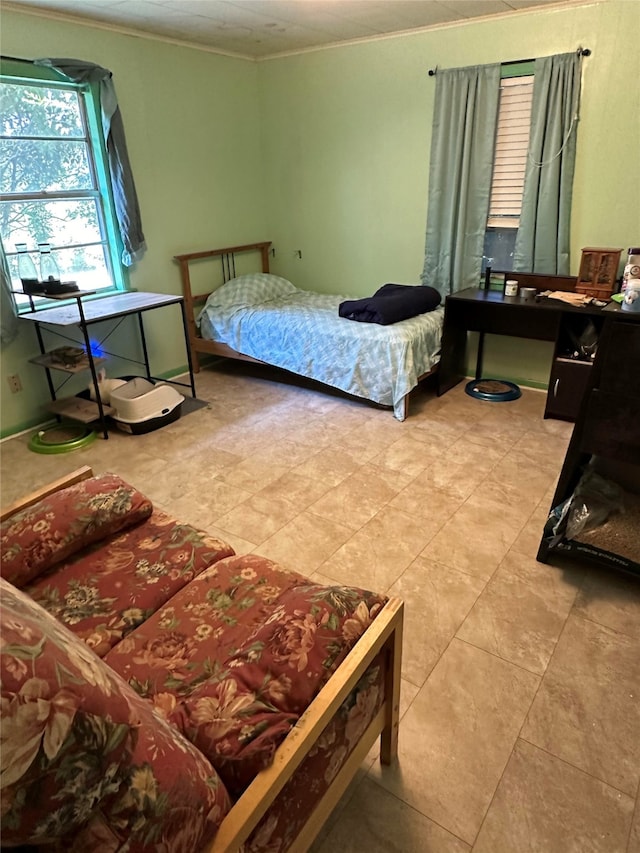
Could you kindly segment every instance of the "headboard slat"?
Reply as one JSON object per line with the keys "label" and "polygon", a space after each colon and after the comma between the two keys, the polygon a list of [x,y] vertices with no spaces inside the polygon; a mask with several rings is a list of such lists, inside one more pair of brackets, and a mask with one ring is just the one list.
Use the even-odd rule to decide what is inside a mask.
{"label": "headboard slat", "polygon": [[174,256],[174,260],[179,264],[180,268],[185,309],[187,320],[188,332],[195,372],[199,371],[198,351],[202,351],[203,343],[198,334],[195,319],[195,307],[205,303],[209,293],[193,294],[190,272],[190,264],[195,261],[219,257],[221,258],[223,277],[225,283],[236,276],[235,255],[244,253],[260,251],[262,273],[269,273],[269,253],[272,243],[269,241],[183,254]]}

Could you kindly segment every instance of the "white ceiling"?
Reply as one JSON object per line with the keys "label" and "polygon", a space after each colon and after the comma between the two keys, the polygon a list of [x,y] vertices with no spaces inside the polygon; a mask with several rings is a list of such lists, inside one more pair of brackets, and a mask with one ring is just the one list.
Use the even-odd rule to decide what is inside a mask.
{"label": "white ceiling", "polygon": [[374,38],[389,34],[460,22],[473,18],[513,14],[533,7],[584,4],[587,0],[566,0],[560,3],[549,0],[13,0],[3,3],[3,8],[27,10],[52,16],[87,20],[128,32],[140,32],[221,52],[257,59],[349,41]]}

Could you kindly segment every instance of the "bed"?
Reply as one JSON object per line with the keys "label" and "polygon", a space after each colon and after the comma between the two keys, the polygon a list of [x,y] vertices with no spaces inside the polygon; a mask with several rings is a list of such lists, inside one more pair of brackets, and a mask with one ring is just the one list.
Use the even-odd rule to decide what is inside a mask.
{"label": "bed", "polygon": [[[409,394],[421,381],[435,372],[439,359],[444,310],[441,306],[430,312],[386,326],[352,321],[338,316],[338,306],[345,300],[353,297],[300,290],[287,280],[269,273],[270,241],[252,244],[180,255],[174,258],[179,263],[189,329],[189,340],[194,371],[199,371],[199,355],[215,355],[274,366],[392,409],[396,418],[401,421],[407,417]],[[221,283],[212,290],[210,263],[204,273],[203,262],[219,259],[222,265]]]}

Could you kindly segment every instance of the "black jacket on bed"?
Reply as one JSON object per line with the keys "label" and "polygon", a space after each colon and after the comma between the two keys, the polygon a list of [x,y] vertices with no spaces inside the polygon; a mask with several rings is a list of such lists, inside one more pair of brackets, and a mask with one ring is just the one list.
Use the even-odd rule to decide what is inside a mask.
{"label": "black jacket on bed", "polygon": [[387,283],[380,288],[373,296],[361,299],[344,301],[339,306],[339,316],[356,321],[375,323],[383,325],[392,324],[411,317],[434,310],[441,303],[441,296],[439,292],[430,286]]}

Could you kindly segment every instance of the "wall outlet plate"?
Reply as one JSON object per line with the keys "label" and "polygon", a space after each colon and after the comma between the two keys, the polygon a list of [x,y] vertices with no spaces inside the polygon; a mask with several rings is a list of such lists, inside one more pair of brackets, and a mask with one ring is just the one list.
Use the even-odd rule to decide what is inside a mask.
{"label": "wall outlet plate", "polygon": [[7,377],[7,381],[10,389],[12,393],[17,393],[23,390],[22,384],[19,375],[15,374]]}

